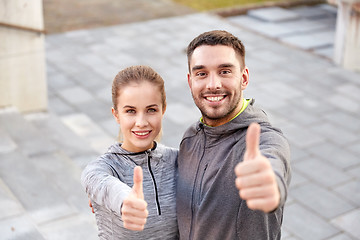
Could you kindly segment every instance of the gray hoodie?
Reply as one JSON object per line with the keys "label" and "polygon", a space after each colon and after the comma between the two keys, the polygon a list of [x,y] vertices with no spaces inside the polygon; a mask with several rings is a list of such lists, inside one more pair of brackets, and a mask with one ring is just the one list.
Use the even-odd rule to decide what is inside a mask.
{"label": "gray hoodie", "polygon": [[[180,239],[205,239],[209,240],[246,239],[262,240],[269,239],[280,239],[283,214],[283,208],[287,194],[287,190],[290,180],[290,153],[288,143],[281,131],[271,126],[264,112],[253,106],[253,99],[246,109],[238,116],[226,124],[216,127],[209,127],[199,121],[187,130],[181,143],[178,161],[177,194],[177,212],[179,227]],[[269,159],[276,175],[281,197],[281,202],[279,207],[271,213],[267,214],[260,211],[254,211],[248,208],[245,201],[239,197],[239,193],[235,185],[235,176],[234,169],[237,164],[242,161],[246,145],[245,138],[248,126],[252,122],[257,122],[261,125],[260,146],[261,153]]]}
{"label": "gray hoodie", "polygon": [[[156,143],[153,149],[138,153],[131,153],[121,148],[120,144],[113,144],[107,152],[99,158],[89,163],[84,170],[81,178],[82,184],[92,202],[99,231],[99,239],[178,239],[178,230],[176,218],[175,203],[175,197],[176,163],[178,150]],[[143,188],[145,201],[147,202],[149,214],[145,227],[143,231],[132,231],[124,228],[120,211],[122,203],[130,192],[133,184],[133,170],[135,166],[141,166],[143,170]]]}

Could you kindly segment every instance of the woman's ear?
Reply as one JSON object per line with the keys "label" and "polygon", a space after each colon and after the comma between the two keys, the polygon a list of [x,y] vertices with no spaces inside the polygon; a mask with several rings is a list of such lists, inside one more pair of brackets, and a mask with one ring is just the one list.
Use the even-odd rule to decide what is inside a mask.
{"label": "woman's ear", "polygon": [[162,110],[162,114],[164,117],[164,115],[166,111],[166,105],[165,105]]}
{"label": "woman's ear", "polygon": [[120,124],[120,120],[118,114],[118,113],[112,106],[112,114],[114,117],[117,123]]}

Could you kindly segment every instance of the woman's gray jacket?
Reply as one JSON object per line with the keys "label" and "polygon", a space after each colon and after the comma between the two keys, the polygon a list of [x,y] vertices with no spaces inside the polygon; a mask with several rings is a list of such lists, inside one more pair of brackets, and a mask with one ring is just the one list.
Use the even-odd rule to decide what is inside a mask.
{"label": "woman's gray jacket", "polygon": [[[175,207],[176,199],[175,189],[176,171],[176,165],[178,150],[156,143],[153,149],[138,153],[129,152],[121,148],[120,144],[113,144],[107,152],[96,160],[89,163],[83,171],[81,179],[83,185],[94,207],[96,220],[98,226],[100,239],[178,239],[178,232]],[[133,185],[133,170],[135,166],[141,166],[143,170],[143,188],[145,201],[147,202],[149,215],[145,227],[143,231],[133,231],[124,229],[120,211],[123,201],[130,192]]]}

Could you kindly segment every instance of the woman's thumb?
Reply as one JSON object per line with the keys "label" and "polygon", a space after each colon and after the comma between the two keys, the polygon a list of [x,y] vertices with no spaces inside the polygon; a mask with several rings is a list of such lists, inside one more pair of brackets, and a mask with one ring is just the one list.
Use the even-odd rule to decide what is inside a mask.
{"label": "woman's thumb", "polygon": [[142,168],[140,166],[136,166],[134,169],[133,181],[134,183],[133,187],[133,191],[138,198],[144,199],[143,190],[143,175]]}

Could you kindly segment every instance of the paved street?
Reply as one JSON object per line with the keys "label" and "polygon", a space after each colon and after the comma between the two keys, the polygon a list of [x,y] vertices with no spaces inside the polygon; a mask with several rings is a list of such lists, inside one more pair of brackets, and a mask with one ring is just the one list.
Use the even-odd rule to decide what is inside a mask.
{"label": "paved street", "polygon": [[43,0],[45,29],[50,34],[82,29],[89,29],[97,27],[102,27],[117,24],[121,24],[144,21],[152,19],[171,17],[195,12],[195,11],[183,5],[177,4],[170,0],[115,0],[87,0],[83,1],[79,0],[75,1],[71,0]]}
{"label": "paved street", "polygon": [[291,240],[326,239],[338,240],[360,239],[360,73],[345,70],[331,62],[335,29],[336,9],[326,4],[309,7],[297,7],[289,10],[274,8],[253,10],[246,15],[224,18],[206,13],[193,13],[185,15],[92,29],[85,29],[46,36],[46,46],[49,110],[43,113],[21,114],[14,109],[0,109],[0,239],[39,239],[54,240],[97,239],[97,231],[94,218],[87,204],[87,198],[80,184],[80,174],[85,164],[102,153],[116,140],[118,128],[111,114],[111,81],[118,71],[126,66],[142,64],[150,65],[165,78],[168,105],[164,120],[162,143],[177,147],[186,128],[201,116],[193,102],[186,80],[187,68],[187,59],[184,51],[189,41],[202,32],[215,29],[226,29],[243,40],[247,51],[246,63],[250,71],[250,83],[244,94],[248,98],[256,98],[256,104],[264,109],[273,123],[284,131],[291,144],[293,177],[285,210],[282,239]]}

